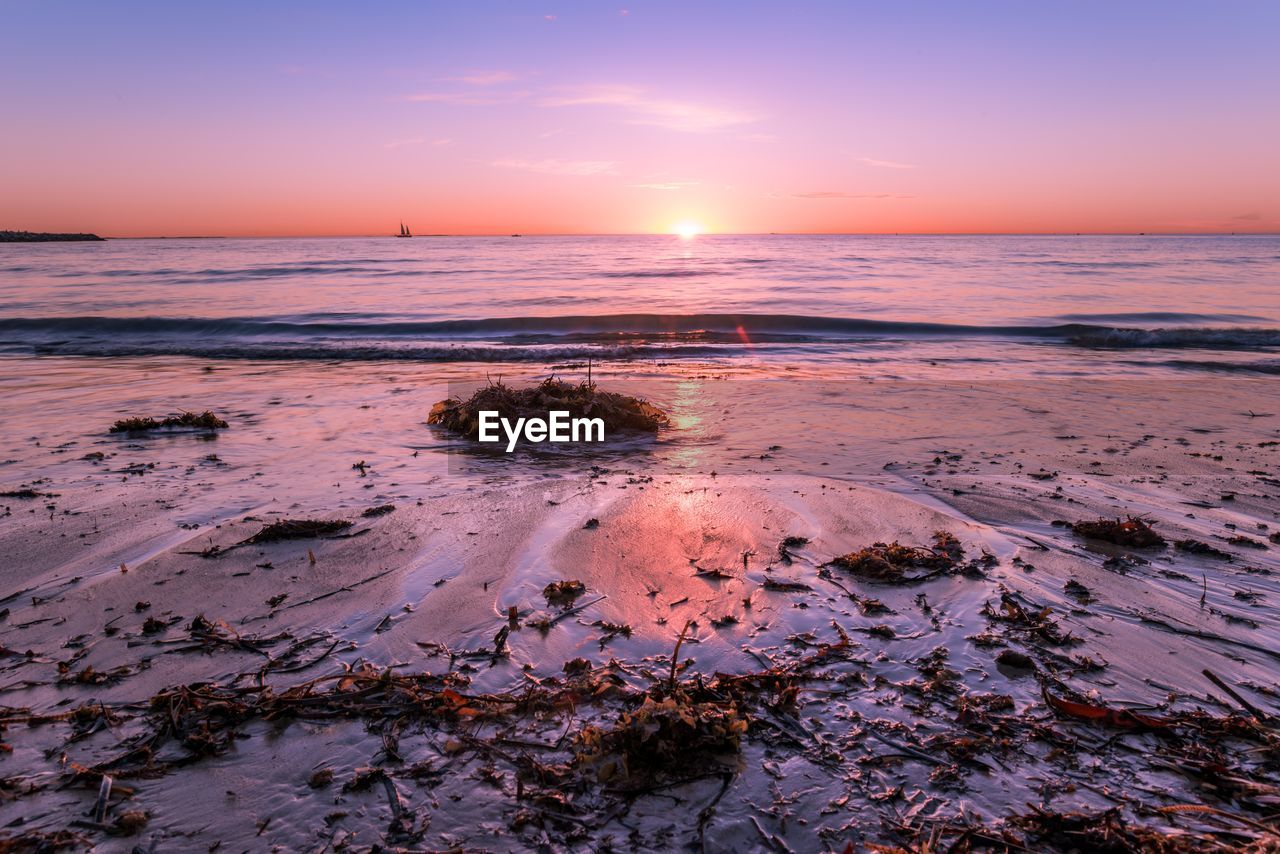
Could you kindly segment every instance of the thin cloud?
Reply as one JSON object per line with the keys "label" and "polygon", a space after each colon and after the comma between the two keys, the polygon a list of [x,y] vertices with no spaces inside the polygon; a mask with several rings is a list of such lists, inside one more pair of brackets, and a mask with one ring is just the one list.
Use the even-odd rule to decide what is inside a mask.
{"label": "thin cloud", "polygon": [[698,186],[700,182],[690,181],[683,182],[664,182],[633,184],[628,186],[635,188],[663,191],[678,191],[689,187]]}
{"label": "thin cloud", "polygon": [[535,161],[512,159],[493,161],[492,166],[553,175],[584,176],[618,175],[618,164],[613,161],[581,160],[566,160],[550,159]]}
{"label": "thin cloud", "polygon": [[902,162],[865,157],[857,157],[858,161],[868,165],[880,168],[899,169],[915,169],[916,165]]}
{"label": "thin cloud", "polygon": [[809,199],[903,199],[912,197],[906,195],[886,193],[882,194],[861,194],[838,191],[817,191],[813,192],[797,193],[792,194],[792,198]]}
{"label": "thin cloud", "polygon": [[468,91],[462,92],[433,92],[417,93],[403,96],[402,100],[420,103],[438,103],[473,106],[486,106],[506,104],[518,101],[528,97],[529,93],[524,91],[517,91],[486,94],[481,94]]}
{"label": "thin cloud", "polygon": [[452,82],[463,83],[471,86],[486,87],[519,80],[518,75],[508,71],[499,70],[488,72],[479,72],[465,75],[441,78],[445,82]]}
{"label": "thin cloud", "polygon": [[393,149],[408,146],[420,145],[426,142],[425,137],[414,137],[394,140],[385,143],[384,147],[388,149]]}
{"label": "thin cloud", "polygon": [[541,102],[544,106],[556,108],[573,107],[607,107],[616,109],[624,115],[623,121],[632,124],[653,126],[684,132],[714,132],[758,121],[757,117],[746,113],[721,107],[655,98],[639,88],[629,87],[594,87],[576,93],[546,98]]}

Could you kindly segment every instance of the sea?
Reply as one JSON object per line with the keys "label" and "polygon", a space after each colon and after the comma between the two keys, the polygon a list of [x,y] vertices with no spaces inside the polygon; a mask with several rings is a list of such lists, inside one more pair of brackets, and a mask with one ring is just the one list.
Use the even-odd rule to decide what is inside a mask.
{"label": "sea", "polygon": [[704,235],[689,239],[667,236],[583,236],[261,239],[114,239],[104,243],[0,245],[0,355],[105,357],[182,356],[204,359],[390,361],[444,363],[700,360],[723,364],[806,363],[897,376],[925,376],[951,364],[989,376],[1110,375],[1173,370],[1280,374],[1280,236],[954,236]]}

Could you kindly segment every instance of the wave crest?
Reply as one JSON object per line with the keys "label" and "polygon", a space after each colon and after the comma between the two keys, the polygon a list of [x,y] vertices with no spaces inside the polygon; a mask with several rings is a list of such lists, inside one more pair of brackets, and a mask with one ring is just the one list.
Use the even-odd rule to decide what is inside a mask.
{"label": "wave crest", "polygon": [[779,314],[704,313],[543,316],[439,320],[385,320],[355,315],[308,315],[291,318],[60,317],[0,318],[0,346],[39,354],[124,355],[182,354],[226,358],[497,360],[531,358],[624,358],[646,355],[671,357],[731,354],[760,345],[820,347],[835,353],[846,344],[884,341],[997,339],[1032,344],[1119,350],[1187,349],[1265,351],[1280,347],[1280,328],[1189,326],[1147,328],[1081,323],[1046,325],[986,326]]}

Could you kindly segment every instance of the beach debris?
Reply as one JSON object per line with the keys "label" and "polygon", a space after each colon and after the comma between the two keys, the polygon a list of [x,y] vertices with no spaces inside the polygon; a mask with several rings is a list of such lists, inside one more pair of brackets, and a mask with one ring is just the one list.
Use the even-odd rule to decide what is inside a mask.
{"label": "beach debris", "polygon": [[989,602],[985,603],[981,613],[993,622],[1003,623],[1052,645],[1068,645],[1080,643],[1080,639],[1068,632],[1063,634],[1057,624],[1049,618],[1053,610],[1048,607],[1029,610],[1005,592],[1001,597],[1001,606],[999,610],[994,609]]}
{"label": "beach debris", "polygon": [[669,692],[674,692],[677,684],[677,675],[679,667],[679,655],[680,649],[690,628],[695,625],[695,621],[689,619],[684,625],[676,640],[671,658],[671,664],[669,678],[667,686]]}
{"label": "beach debris", "polygon": [[934,534],[934,548],[905,546],[895,542],[888,544],[878,542],[869,547],[834,558],[827,565],[836,567],[865,580],[886,583],[905,584],[916,583],[945,574],[955,569],[963,557],[963,550],[955,537],[943,530]]}
{"label": "beach debris", "polygon": [[1151,527],[1149,522],[1139,517],[1130,516],[1125,519],[1099,519],[1095,521],[1081,521],[1070,524],[1071,530],[1080,536],[1133,548],[1156,548],[1165,546],[1167,541]]}
{"label": "beach debris", "polygon": [[602,391],[593,383],[584,382],[576,384],[550,377],[536,385],[518,389],[504,385],[501,381],[491,383],[479,389],[467,400],[451,398],[435,403],[428,416],[427,424],[436,425],[475,440],[479,433],[479,412],[496,411],[500,417],[513,421],[520,418],[537,417],[545,418],[550,411],[566,411],[571,418],[598,418],[602,420],[607,434],[620,430],[655,432],[670,425],[670,420],[662,410],[643,400],[622,394]]}
{"label": "beach debris", "polygon": [[790,565],[794,559],[793,550],[799,549],[809,544],[810,540],[806,537],[795,535],[790,535],[783,538],[778,544],[777,551],[780,561],[784,564]]}
{"label": "beach debris", "polygon": [[186,412],[161,418],[149,417],[134,417],[117,420],[110,428],[110,433],[127,433],[142,432],[160,429],[185,428],[199,430],[209,430],[224,429],[229,426],[227,422],[206,409],[203,413]]}
{"label": "beach debris", "polygon": [[394,504],[387,504],[366,508],[361,514],[362,517],[367,518],[377,517],[394,512],[396,508]]}
{"label": "beach debris", "polygon": [[104,823],[113,783],[113,778],[109,775],[103,774],[100,783],[97,799],[90,813],[96,823]]}
{"label": "beach debris", "polygon": [[22,489],[10,490],[0,492],[0,497],[5,498],[32,499],[47,497],[48,494],[39,492],[33,489],[27,488],[20,488]]}
{"label": "beach debris", "polygon": [[1181,551],[1228,561],[1232,561],[1234,556],[1203,541],[1188,538],[1175,541],[1174,548]]}
{"label": "beach debris", "polygon": [[255,534],[237,544],[239,545],[269,543],[294,539],[314,538],[337,533],[351,527],[353,523],[345,520],[328,520],[284,519],[267,524]]}
{"label": "beach debris", "polygon": [[[1189,852],[1219,847],[1206,840],[1191,834],[1172,836],[1155,829],[1126,822],[1119,806],[1097,813],[1080,812],[1068,813],[1053,812],[1031,805],[1032,812],[1008,818],[1008,824],[1026,834],[1026,839],[1016,841],[991,834],[991,842],[999,839],[998,850],[1102,851],[1123,854]],[[974,839],[974,846],[980,845],[979,837]]]}
{"label": "beach debris", "polygon": [[632,636],[633,630],[630,625],[623,623],[616,623],[604,620],[600,620],[590,624],[601,629],[603,633],[599,642],[602,649],[612,639],[619,636],[630,638]]}
{"label": "beach debris", "polygon": [[622,713],[614,726],[586,726],[576,737],[574,762],[576,766],[593,769],[599,782],[657,782],[676,772],[685,774],[739,751],[741,738],[748,728],[748,722],[735,703],[695,702],[681,691],[664,698],[645,697],[639,708]]}
{"label": "beach debris", "polygon": [[1206,668],[1202,670],[1202,674],[1215,685],[1226,693],[1257,720],[1262,721],[1268,720],[1270,716],[1256,707],[1212,671]]}
{"label": "beach debris", "polygon": [[108,829],[108,834],[120,836],[130,836],[135,835],[139,832],[148,824],[150,816],[145,810],[131,810],[119,814]]}
{"label": "beach debris", "polygon": [[1117,573],[1122,575],[1127,574],[1128,570],[1135,567],[1149,565],[1150,561],[1137,555],[1129,554],[1115,554],[1106,558],[1103,563],[1103,568]]}
{"label": "beach debris", "polygon": [[586,530],[590,530],[598,528],[600,524],[599,518],[592,517],[587,520],[582,527]]}
{"label": "beach debris", "polygon": [[505,655],[507,651],[506,643],[511,631],[511,626],[508,624],[500,627],[493,638],[494,649],[492,655],[494,660]]}
{"label": "beach debris", "polygon": [[1082,605],[1087,604],[1092,601],[1092,594],[1088,587],[1075,579],[1069,579],[1064,585],[1063,589],[1065,593],[1073,598]]}
{"label": "beach debris", "polygon": [[810,590],[812,589],[809,585],[798,582],[784,581],[768,576],[767,575],[761,585],[763,589],[776,592],[797,592]]}
{"label": "beach debris", "polygon": [[[182,554],[192,554],[208,559],[217,558],[239,547],[299,539],[307,539],[334,536],[356,536],[369,530],[365,529],[348,535],[340,534],[354,524],[350,521],[342,520],[282,519],[266,524],[257,532],[249,537],[227,546],[211,543],[205,549],[181,551]],[[310,565],[314,566],[316,562],[315,554],[308,548],[307,554]],[[263,568],[269,568],[269,563]]]}
{"label": "beach debris", "polygon": [[569,607],[573,605],[577,598],[585,593],[586,588],[582,581],[575,580],[563,580],[549,583],[543,590],[543,595],[549,605],[563,607]]}
{"label": "beach debris", "polygon": [[1165,731],[1173,728],[1174,722],[1167,719],[1121,709],[1054,696],[1046,686],[1042,686],[1042,694],[1048,706],[1063,716],[1122,729],[1141,731]]}
{"label": "beach debris", "polygon": [[[0,854],[43,854],[66,850],[89,850],[92,846],[89,839],[66,829],[48,832],[36,830],[28,831],[11,836],[0,836]],[[4,236],[0,234],[0,241]]]}

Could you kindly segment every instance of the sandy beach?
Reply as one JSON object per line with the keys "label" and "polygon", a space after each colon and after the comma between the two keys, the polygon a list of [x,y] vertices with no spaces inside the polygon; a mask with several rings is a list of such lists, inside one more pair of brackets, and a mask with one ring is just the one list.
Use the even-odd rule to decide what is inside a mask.
{"label": "sandy beach", "polygon": [[[1268,379],[1209,384],[791,380],[786,371],[604,368],[597,381],[664,406],[677,427],[609,450],[509,457],[483,453],[425,423],[429,406],[475,371],[351,365],[339,372],[300,365],[157,360],[138,364],[42,361],[42,400],[29,436],[6,435],[3,516],[3,792],[0,825],[17,838],[128,850],[143,840],[186,849],[484,849],[510,846],[824,850],[866,845],[1090,843],[1199,847],[1269,839],[1252,818],[1274,809],[1276,674],[1280,403]],[[123,413],[207,408],[226,417],[228,429],[117,435],[105,429]],[[1137,548],[1084,536],[1064,523],[1132,517],[1147,521],[1167,545]],[[835,560],[878,544],[915,548],[903,574]],[[812,428],[771,417],[781,391]],[[857,407],[858,419],[823,418],[822,400]],[[297,521],[343,522],[308,536]],[[51,393],[59,381],[86,391],[75,397]]]}

